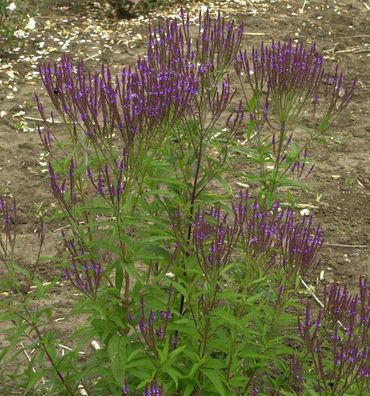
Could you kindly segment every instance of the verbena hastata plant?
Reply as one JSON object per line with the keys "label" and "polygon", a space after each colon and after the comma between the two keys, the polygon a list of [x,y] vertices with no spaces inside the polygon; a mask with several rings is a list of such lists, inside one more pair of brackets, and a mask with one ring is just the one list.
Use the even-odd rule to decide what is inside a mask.
{"label": "verbena hastata plant", "polygon": [[[311,217],[297,217],[292,209],[284,208],[276,201],[259,200],[245,190],[235,195],[223,176],[234,173],[230,148],[235,149],[236,133],[242,122],[246,110],[252,115],[251,128],[260,128],[248,136],[251,150],[273,150],[275,169],[270,173],[261,168],[262,193],[271,197],[281,184],[291,143],[286,141],[289,122],[310,99],[298,98],[296,63],[283,64],[275,73],[266,65],[260,95],[265,95],[264,82],[268,81],[268,98],[261,103],[261,96],[238,106],[231,116],[226,113],[236,92],[231,86],[228,71],[234,62],[238,63],[243,27],[227,21],[219,14],[214,18],[208,12],[199,16],[199,28],[194,32],[188,15],[181,11],[180,20],[169,20],[150,28],[147,54],[115,77],[105,64],[94,74],[64,55],[59,63],[44,63],[40,68],[43,84],[67,133],[57,135],[51,126],[57,114],[48,115],[39,96],[35,99],[44,124],[39,130],[41,141],[50,155],[49,172],[51,189],[66,225],[62,234],[66,250],[63,259],[64,277],[80,294],[71,314],[86,315],[86,326],[76,329],[73,339],[79,348],[96,339],[100,347],[82,360],[76,350],[60,355],[55,350],[54,341],[25,317],[11,323],[20,335],[12,341],[14,346],[26,331],[38,337],[32,347],[48,358],[48,364],[32,358],[22,384],[37,393],[105,395],[152,395],[365,394],[369,389],[369,355],[365,355],[364,340],[368,340],[368,285],[361,278],[360,297],[345,296],[351,301],[351,325],[345,322],[346,311],[336,285],[330,288],[320,324],[313,325],[308,305],[304,325],[300,318],[297,333],[297,315],[303,311],[298,292],[300,278],[318,268],[323,240],[321,228],[314,225]],[[324,131],[336,113],[344,108],[354,89],[348,88],[345,98],[330,85],[330,108],[320,130]],[[314,57],[289,43],[271,51],[298,51],[306,61],[311,56],[308,69],[315,75]],[[271,146],[261,132],[263,125],[282,121]],[[324,84],[314,79],[303,91],[308,98],[317,93],[316,85]],[[347,358],[354,347],[362,352],[351,362]],[[8,306],[7,314],[21,313],[25,302],[19,308]],[[337,337],[334,351],[329,343],[333,334]],[[281,79],[294,85],[287,91]],[[5,360],[12,347],[2,353]],[[296,172],[303,173],[301,164]]]}

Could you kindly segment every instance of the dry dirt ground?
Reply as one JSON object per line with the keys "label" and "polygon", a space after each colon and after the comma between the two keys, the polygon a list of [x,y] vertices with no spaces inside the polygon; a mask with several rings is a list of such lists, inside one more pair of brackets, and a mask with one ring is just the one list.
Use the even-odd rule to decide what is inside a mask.
{"label": "dry dirt ground", "polygon": [[[284,40],[291,36],[307,43],[315,41],[330,63],[339,62],[345,73],[358,78],[358,86],[354,99],[346,111],[346,117],[334,127],[335,136],[324,145],[317,144],[310,150],[311,158],[316,164],[316,170],[309,180],[310,191],[299,196],[299,202],[313,213],[324,229],[326,243],[323,252],[322,266],[310,281],[314,284],[320,270],[324,270],[325,280],[355,286],[359,275],[370,275],[370,2],[366,0],[232,0],[209,3],[187,2],[195,17],[201,5],[208,5],[213,9],[220,7],[224,15],[246,25],[243,45],[249,47],[262,41]],[[1,59],[0,76],[0,192],[15,196],[19,205],[19,233],[17,254],[21,264],[28,265],[34,261],[37,248],[35,229],[37,225],[34,214],[41,202],[47,214],[51,212],[54,204],[50,191],[46,169],[47,159],[40,144],[36,129],[38,116],[33,97],[35,91],[42,92],[36,64],[45,59],[58,59],[62,52],[68,52],[75,57],[84,59],[92,69],[99,67],[101,61],[117,67],[133,63],[139,54],[144,53],[146,33],[149,18],[156,18],[160,15],[140,16],[130,20],[115,20],[97,1],[92,7],[84,7],[81,1],[51,1],[36,15],[29,14],[36,22],[35,29],[25,31],[27,37],[16,40],[8,58]],[[63,282],[50,299],[55,308],[55,319],[63,317],[70,306],[74,291]],[[47,233],[43,254],[56,257],[63,249],[58,229],[61,225],[55,222],[46,225]],[[46,260],[38,268],[42,278],[47,282],[61,273]],[[75,319],[65,319],[55,324],[56,331],[65,331]],[[177,14],[178,7],[161,12],[168,16]]]}

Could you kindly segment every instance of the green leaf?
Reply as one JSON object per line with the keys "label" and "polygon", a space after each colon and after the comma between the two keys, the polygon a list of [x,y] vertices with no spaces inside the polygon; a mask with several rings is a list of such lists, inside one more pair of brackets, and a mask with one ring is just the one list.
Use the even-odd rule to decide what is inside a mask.
{"label": "green leaf", "polygon": [[182,295],[183,295],[186,300],[188,300],[188,294],[187,290],[183,286],[176,282],[172,280],[171,279],[171,283],[173,287],[174,288]]}
{"label": "green leaf", "polygon": [[225,369],[227,366],[226,361],[221,359],[218,359],[208,358],[204,365],[205,367],[205,368],[214,370],[215,369]]}
{"label": "green leaf", "polygon": [[182,346],[177,348],[173,351],[171,353],[169,357],[169,360],[173,360],[176,356],[183,352],[187,347],[188,346],[184,345]]}
{"label": "green leaf", "polygon": [[257,98],[255,94],[249,101],[247,109],[248,112],[253,112],[255,109],[257,105]]}
{"label": "green leaf", "polygon": [[[14,349],[14,347],[22,337],[27,328],[27,326],[25,325],[23,325],[19,327],[17,332],[7,340],[9,343],[9,345],[2,349],[1,353],[0,354],[0,362],[8,352]],[[14,331],[13,329],[12,333],[12,335]]]}
{"label": "green leaf", "polygon": [[[146,357],[141,357],[128,363],[126,367],[127,370],[135,367],[139,367],[140,369],[141,375],[137,377],[139,378],[146,378],[148,374],[146,372],[151,371],[156,368],[155,367],[150,359]],[[130,373],[134,371],[130,370]]]}
{"label": "green leaf", "polygon": [[190,378],[193,378],[197,372],[198,372],[200,367],[201,367],[204,362],[197,362],[195,363],[194,363],[191,369],[189,374]]}
{"label": "green leaf", "polygon": [[164,349],[159,351],[159,356],[161,364],[163,364],[167,361],[169,349],[169,338],[167,338],[163,348]]}
{"label": "green leaf", "polygon": [[143,351],[139,348],[137,349],[135,349],[129,356],[127,360],[127,362],[131,362],[135,357],[136,359],[136,356],[141,354]]}
{"label": "green leaf", "polygon": [[248,124],[247,129],[246,135],[248,140],[250,140],[252,136],[254,130],[255,122],[251,120]]}
{"label": "green leaf", "polygon": [[184,391],[184,396],[189,396],[193,394],[193,392],[195,385],[192,383],[188,383]]}
{"label": "green leaf", "polygon": [[219,395],[224,396],[222,395],[226,395],[226,391],[224,387],[221,379],[223,376],[221,372],[217,370],[212,370],[204,369],[200,368],[201,372],[210,380],[216,389]]}
{"label": "green leaf", "polygon": [[192,336],[194,340],[199,338],[199,335],[193,321],[189,319],[184,318],[179,320],[178,320],[168,324],[168,329],[173,330],[177,330],[181,334]]}
{"label": "green leaf", "polygon": [[0,313],[0,322],[5,322],[9,321],[14,320],[14,321],[19,320],[19,316],[15,313],[10,311],[8,311]]}
{"label": "green leaf", "polygon": [[162,368],[162,370],[163,372],[168,374],[173,380],[175,382],[176,388],[177,390],[178,386],[178,381],[183,377],[181,373],[176,369],[173,367],[169,367],[167,368]]}
{"label": "green leaf", "polygon": [[126,351],[128,341],[126,336],[118,335],[114,335],[110,340],[108,346],[108,352],[111,363],[111,367],[114,378],[116,380],[117,384],[121,386],[123,384],[125,376],[125,368],[127,361],[127,349]]}
{"label": "green leaf", "polygon": [[221,308],[218,308],[213,311],[213,316],[214,316],[223,320],[224,322],[225,323],[220,322],[220,325],[225,324],[230,324],[238,328],[243,329],[242,322],[233,315]]}
{"label": "green leaf", "polygon": [[39,380],[43,377],[45,373],[41,370],[36,370],[38,371],[34,372],[31,370],[30,371],[31,374],[27,384],[26,390],[29,390],[33,388]]}

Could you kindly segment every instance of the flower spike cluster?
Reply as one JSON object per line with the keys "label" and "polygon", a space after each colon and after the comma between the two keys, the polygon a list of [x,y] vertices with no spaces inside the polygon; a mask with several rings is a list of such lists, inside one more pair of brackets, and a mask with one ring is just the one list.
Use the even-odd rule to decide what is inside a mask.
{"label": "flower spike cluster", "polygon": [[195,40],[191,40],[191,26],[189,16],[182,8],[180,15],[180,21],[176,20],[168,20],[163,24],[159,24],[156,29],[149,27],[149,38],[147,54],[148,61],[151,65],[156,67],[160,66],[175,70],[188,67],[197,68],[199,74],[206,72],[225,72],[233,61],[239,50],[244,29],[243,23],[238,27],[231,21],[227,22],[219,11],[216,18],[212,18],[208,9],[203,15],[200,11],[198,22],[198,34]]}
{"label": "flower spike cluster", "polygon": [[[287,123],[290,119],[295,119],[301,112],[305,106],[310,104],[317,105],[322,96],[328,102],[328,106],[325,117],[328,124],[336,115],[345,108],[352,97],[356,83],[355,79],[342,91],[344,84],[344,78],[337,66],[334,73],[327,73],[324,69],[324,60],[322,55],[317,52],[316,43],[306,50],[302,43],[294,44],[291,39],[287,43],[275,42],[268,46],[262,42],[259,48],[252,48],[252,54],[248,55],[246,51],[241,51],[234,63],[236,72],[242,84],[246,82],[252,91],[252,95],[264,105],[265,110],[261,113],[258,108],[251,110],[261,125],[268,120],[270,110],[277,114],[279,121]],[[248,109],[249,101],[245,92]]]}
{"label": "flower spike cluster", "polygon": [[[354,296],[349,294],[346,288],[342,289],[335,283],[326,289],[325,305],[314,318],[310,304],[306,304],[304,320],[298,319],[298,330],[306,348],[310,354],[319,379],[317,386],[319,391],[326,391],[331,390],[332,394],[346,394],[349,387],[357,383],[361,383],[362,390],[358,389],[359,395],[370,391],[370,289],[366,278],[361,277],[359,281],[359,293]],[[330,365],[324,364],[329,359]]]}
{"label": "flower spike cluster", "polygon": [[[194,97],[194,102],[191,108],[193,117],[204,123],[204,114],[209,110],[211,119],[207,126],[202,125],[203,129],[209,130],[214,125],[233,97],[235,91],[231,88],[229,77],[225,74],[239,50],[243,31],[243,25],[236,27],[234,22],[227,22],[219,12],[216,18],[212,18],[208,10],[205,14],[199,13],[199,27],[197,37],[192,41],[191,34],[191,27],[189,17],[182,11],[180,15],[180,20],[167,20],[164,24],[160,24],[156,29],[150,28],[147,55],[148,62],[153,68],[176,71],[178,73],[187,73],[191,70],[197,81],[197,93]],[[229,126],[234,125],[230,122]]]}
{"label": "flower spike cluster", "polygon": [[72,239],[68,239],[64,233],[63,234],[64,242],[72,261],[70,268],[66,270],[65,275],[72,285],[85,294],[92,298],[96,298],[101,282],[103,269],[101,263],[97,262],[91,258],[84,247],[79,243]]}
{"label": "flower spike cluster", "polygon": [[[183,116],[189,109],[189,103],[197,91],[197,82],[193,71],[189,68],[178,73],[172,70],[159,70],[150,66],[146,60],[138,60],[134,68],[124,68],[119,76],[114,77],[108,67],[103,65],[99,73],[92,74],[87,71],[83,62],[75,64],[67,55],[63,55],[60,63],[44,63],[40,68],[40,72],[44,86],[60,116],[66,121],[78,125],[91,142],[104,142],[106,138],[111,138],[117,129],[126,147],[130,147],[135,137],[150,132],[158,126]],[[37,106],[42,118],[46,120],[43,106],[40,100],[36,95]]]}
{"label": "flower spike cluster", "polygon": [[233,210],[239,217],[242,221],[241,226],[242,241],[247,253],[252,257],[255,258],[264,254],[272,249],[274,242],[274,238],[277,233],[279,224],[278,221],[278,215],[280,210],[280,206],[278,202],[275,203],[271,212],[266,209],[261,209],[257,201],[258,200],[252,200],[248,191],[239,192],[239,200],[238,204],[233,206]]}
{"label": "flower spike cluster", "polygon": [[124,192],[126,187],[125,172],[128,166],[128,156],[124,152],[121,161],[115,160],[113,165],[113,169],[107,164],[99,168],[99,174],[97,178],[94,177],[93,172],[88,166],[87,170],[87,175],[97,195],[101,196],[113,207],[119,209],[121,205]]}
{"label": "flower spike cluster", "polygon": [[254,258],[263,257],[269,258],[268,263],[268,268],[274,263],[285,270],[289,274],[296,274],[306,272],[311,269],[317,267],[320,261],[319,255],[323,242],[322,232],[320,226],[313,227],[313,218],[304,216],[302,220],[297,219],[295,214],[291,208],[281,209],[279,202],[275,202],[272,207],[271,211],[261,208],[256,200],[251,200],[248,191],[240,193],[239,203],[233,206],[233,211],[238,214],[239,219],[242,219],[241,224],[241,239],[247,254]]}
{"label": "flower spike cluster", "polygon": [[[304,273],[318,266],[320,261],[319,253],[323,244],[323,238],[320,226],[314,227],[312,217],[305,216],[301,219],[297,219],[292,209],[281,209],[279,202],[275,202],[271,210],[260,208],[257,200],[251,199],[249,191],[242,191],[239,195],[239,200],[232,205],[233,216],[231,220],[218,206],[208,211],[198,211],[194,219],[192,238],[194,250],[199,264],[202,268],[204,275],[209,276],[217,274],[226,265],[230,262],[231,255],[238,241],[240,241],[247,255],[254,260],[261,260],[265,262],[265,271],[274,265],[278,268],[283,268],[289,277]],[[177,218],[175,226],[180,222]]]}
{"label": "flower spike cluster", "polygon": [[319,254],[323,244],[323,240],[322,231],[320,225],[313,227],[313,220],[311,216],[303,216],[302,221],[297,221],[293,212],[291,209],[288,209],[278,216],[282,222],[279,228],[277,245],[280,255],[280,265],[285,268],[289,267],[291,271],[298,271],[307,272],[307,270],[317,267],[320,262]]}
{"label": "flower spike cluster", "polygon": [[168,297],[165,311],[155,312],[151,309],[147,315],[145,307],[146,309],[144,298],[141,296],[140,305],[140,317],[138,321],[129,310],[128,314],[129,322],[137,327],[138,331],[142,338],[143,342],[156,356],[158,355],[157,344],[165,339],[167,332],[168,323],[172,318],[172,314],[170,309],[173,293],[172,285],[169,287],[168,293]]}

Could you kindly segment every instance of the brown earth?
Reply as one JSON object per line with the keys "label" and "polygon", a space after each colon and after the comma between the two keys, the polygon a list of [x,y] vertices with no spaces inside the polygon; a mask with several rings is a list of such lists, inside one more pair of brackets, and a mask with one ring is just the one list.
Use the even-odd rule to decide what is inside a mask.
{"label": "brown earth", "polygon": [[[246,24],[244,45],[249,47],[262,41],[285,40],[290,37],[309,43],[315,41],[319,49],[331,63],[339,62],[345,73],[358,79],[356,94],[346,111],[346,115],[335,127],[335,136],[324,145],[318,143],[310,150],[311,158],[316,164],[316,169],[308,182],[311,191],[301,194],[298,201],[313,213],[317,222],[321,222],[326,242],[323,251],[322,267],[310,278],[313,285],[321,270],[325,270],[325,281],[336,281],[354,288],[360,275],[370,276],[370,2],[363,0],[313,0],[303,1],[232,0],[209,3],[187,2],[195,16],[203,3],[214,9],[220,8],[227,17]],[[54,204],[49,188],[46,166],[47,159],[43,152],[36,129],[38,116],[33,98],[34,91],[41,92],[41,83],[37,73],[37,64],[44,59],[57,59],[63,51],[85,60],[93,70],[103,61],[117,67],[133,63],[139,54],[144,53],[148,17],[140,16],[130,20],[116,21],[97,1],[94,6],[86,7],[79,1],[49,1],[39,14],[31,15],[37,23],[27,38],[16,40],[8,59],[1,59],[0,74],[0,164],[0,192],[17,198],[19,210],[19,233],[17,254],[21,264],[28,265],[35,261],[37,236],[34,232],[37,226],[34,214],[38,206],[42,203],[46,214],[52,212]],[[49,300],[55,308],[55,318],[64,317],[68,311],[74,291],[63,282]],[[47,233],[43,254],[53,258],[62,251],[58,228],[63,225],[54,221],[46,225]],[[44,280],[49,281],[61,273],[46,260],[40,264],[39,271]],[[63,333],[76,318],[68,318],[55,324],[55,330]],[[161,16],[174,16],[179,10],[175,8],[162,11]],[[160,14],[152,14],[150,18],[158,18]]]}

